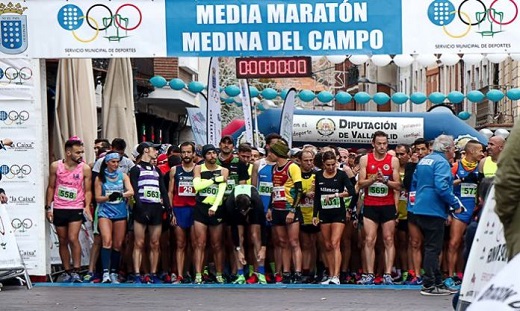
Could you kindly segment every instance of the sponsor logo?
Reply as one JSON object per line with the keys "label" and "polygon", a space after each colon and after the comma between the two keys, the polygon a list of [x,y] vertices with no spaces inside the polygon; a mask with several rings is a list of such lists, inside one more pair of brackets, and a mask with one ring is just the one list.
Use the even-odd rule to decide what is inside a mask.
{"label": "sponsor logo", "polygon": [[332,119],[328,118],[323,118],[319,120],[318,120],[316,124],[316,129],[319,134],[323,136],[328,136],[332,135],[335,131],[336,129],[336,125]]}

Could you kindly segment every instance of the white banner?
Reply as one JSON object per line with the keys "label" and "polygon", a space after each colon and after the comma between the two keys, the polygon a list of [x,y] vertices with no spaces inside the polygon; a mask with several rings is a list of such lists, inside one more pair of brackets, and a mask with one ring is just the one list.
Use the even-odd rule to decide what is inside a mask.
{"label": "white banner", "polygon": [[481,294],[484,287],[506,264],[508,259],[506,244],[503,232],[503,226],[494,210],[495,206],[495,189],[493,185],[488,195],[476,233],[467,263],[461,288],[459,300],[461,304],[466,304],[471,303]]}
{"label": "white banner", "polygon": [[3,41],[0,45],[0,57],[16,55],[20,57],[43,58],[81,58],[128,57],[166,57],[166,39],[165,0],[136,1],[116,0],[109,1],[59,0],[47,0],[45,1],[6,1],[0,3],[0,22],[3,26],[0,30]]}
{"label": "white banner", "polygon": [[248,82],[247,79],[240,79],[239,84],[241,92],[240,94],[241,98],[244,117],[245,127],[245,140],[253,145],[257,145],[253,137],[253,125],[251,101]]}
{"label": "white banner", "polygon": [[42,120],[47,108],[42,103],[42,98],[45,94],[42,90],[42,82],[45,87],[45,82],[40,80],[40,64],[39,60],[15,59],[0,59],[0,66],[6,73],[6,68],[15,68],[20,72],[23,67],[25,71],[33,73],[30,79],[9,83],[0,79],[0,126],[1,138],[9,138],[13,140],[13,145],[5,150],[0,150],[0,169],[2,173],[0,187],[4,189],[8,198],[7,211],[11,218],[8,228],[14,232],[24,261],[30,275],[47,275],[46,256],[47,258],[45,215],[43,208],[45,204],[45,192],[44,179],[45,173],[48,168],[46,157],[48,153],[47,134],[47,124]]}
{"label": "white banner", "polygon": [[23,267],[23,262],[22,262],[20,254],[15,235],[15,231],[11,225],[12,221],[8,214],[4,204],[0,204],[0,270],[8,270],[14,268],[18,268]]}
{"label": "white banner", "polygon": [[287,93],[284,102],[281,115],[280,128],[280,134],[282,138],[286,139],[290,148],[292,147],[293,135],[292,136],[293,131],[293,127],[294,109],[296,90],[292,87]]}
{"label": "white banner", "polygon": [[469,311],[510,310],[516,310],[520,309],[520,279],[517,277],[520,270],[520,256],[515,256],[506,266],[502,268],[496,276],[488,283],[483,287],[478,296],[468,309]]}
{"label": "white banner", "polygon": [[518,51],[520,47],[519,25],[517,17],[519,10],[518,4],[511,0],[495,1],[442,0],[427,1],[404,0],[402,13],[403,49],[404,53],[420,54],[425,53],[431,54],[438,53],[505,53]]}
{"label": "white banner", "polygon": [[398,117],[352,116],[343,117],[339,116],[315,115],[294,115],[293,130],[293,141],[304,142],[343,143],[371,144],[373,133],[379,130],[383,131],[389,135],[389,144],[396,144],[401,143],[406,144],[412,144],[418,137],[424,137],[424,122],[423,118]]}
{"label": "white banner", "polygon": [[221,122],[221,102],[220,95],[219,72],[219,61],[218,57],[213,57],[210,62],[208,78],[208,87],[207,122],[207,126],[208,136],[207,143],[216,146],[220,143],[222,127]]}

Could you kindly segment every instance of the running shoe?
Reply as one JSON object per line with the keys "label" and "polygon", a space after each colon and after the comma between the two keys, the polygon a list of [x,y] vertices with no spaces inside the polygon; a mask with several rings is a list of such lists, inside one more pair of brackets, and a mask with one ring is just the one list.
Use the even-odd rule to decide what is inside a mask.
{"label": "running shoe", "polygon": [[264,274],[258,273],[257,272],[258,284],[267,284],[266,276]]}
{"label": "running shoe", "polygon": [[82,283],[82,280],[78,273],[74,272],[72,272],[70,276],[71,276],[71,278],[70,282],[73,283]]}
{"label": "running shoe", "polygon": [[133,283],[136,284],[142,284],[142,280],[140,275],[134,275],[133,279]]}
{"label": "running shoe", "polygon": [[104,272],[102,278],[102,283],[111,283],[111,280],[110,276],[108,272]]}
{"label": "running shoe", "polygon": [[143,278],[142,277],[142,282],[146,284],[151,284],[152,282],[152,280],[149,274],[145,274]]}
{"label": "running shoe", "polygon": [[[217,284],[224,284],[226,283],[224,277],[221,275],[217,275],[215,279]],[[241,275],[244,280],[245,282],[245,277],[242,275]],[[240,276],[239,277],[240,279]]]}
{"label": "running shoe", "polygon": [[413,277],[411,280],[405,283],[407,285],[422,285],[422,278],[420,277]]}
{"label": "running shoe", "polygon": [[191,284],[193,281],[190,275],[189,274],[185,276],[181,276],[182,280],[181,281],[182,284]]}
{"label": "running shoe", "polygon": [[125,282],[129,283],[133,283],[135,278],[135,275],[133,273],[129,273],[127,276],[126,280],[128,280]]}
{"label": "running shoe", "polygon": [[253,273],[246,281],[247,284],[254,284],[258,283],[258,278],[257,273]]}
{"label": "running shoe", "polygon": [[283,278],[281,274],[277,273],[276,273],[274,277],[274,283],[277,284],[281,284],[283,282]]}
{"label": "running shoe", "polygon": [[329,285],[331,281],[332,278],[330,277],[328,278],[327,279],[320,282],[321,285]]}
{"label": "running shoe", "polygon": [[178,276],[175,278],[172,277],[172,284],[182,284],[183,280],[183,277],[179,275],[180,276]]}
{"label": "running shoe", "polygon": [[84,282],[88,283],[92,281],[94,277],[94,273],[93,272],[89,272],[83,276],[83,282]]}
{"label": "running shoe", "polygon": [[455,293],[459,291],[461,286],[456,284],[454,279],[451,277],[449,277],[444,280],[443,284],[450,293]]}
{"label": "running shoe", "polygon": [[156,274],[152,274],[149,278],[151,279],[148,282],[148,284],[159,284],[163,283],[163,282],[160,277],[159,278]]}
{"label": "running shoe", "polygon": [[375,283],[375,276],[372,274],[367,274],[364,279],[363,279],[360,281],[362,282],[357,284],[368,285],[374,285]]}
{"label": "running shoe", "polygon": [[61,274],[59,278],[62,281],[60,282],[66,283],[70,283],[71,281],[71,275],[65,272]]}
{"label": "running shoe", "polygon": [[384,274],[383,277],[383,285],[394,285],[394,283],[391,275],[389,274]]}
{"label": "running shoe", "polygon": [[171,283],[174,278],[174,276],[176,277],[174,273],[173,272],[171,277],[167,272],[163,272],[161,275],[160,279],[161,279],[163,283]]}
{"label": "running shoe", "polygon": [[194,284],[201,284],[203,283],[202,276],[196,276],[194,282]]}
{"label": "running shoe", "polygon": [[334,285],[340,285],[340,280],[338,276],[333,276],[330,280],[329,284]]}
{"label": "running shoe", "polygon": [[246,282],[245,276],[241,274],[242,275],[238,275],[236,279],[231,283],[233,284],[245,284]]}
{"label": "running shoe", "polygon": [[280,283],[286,284],[290,284],[291,282],[291,274],[289,273],[283,273],[282,276],[282,282]]}
{"label": "running shoe", "polygon": [[377,285],[381,285],[383,282],[383,277],[379,275],[377,275],[374,280],[374,284]]}
{"label": "running shoe", "polygon": [[293,275],[292,280],[292,284],[302,284],[302,276],[301,272],[295,272]]}
{"label": "running shoe", "polygon": [[114,273],[116,272],[110,274],[110,279],[112,284],[120,284],[119,277],[118,273]]}
{"label": "running shoe", "polygon": [[424,287],[424,285],[421,289],[420,294],[426,296],[447,296],[451,294],[449,291],[443,288],[436,286]]}

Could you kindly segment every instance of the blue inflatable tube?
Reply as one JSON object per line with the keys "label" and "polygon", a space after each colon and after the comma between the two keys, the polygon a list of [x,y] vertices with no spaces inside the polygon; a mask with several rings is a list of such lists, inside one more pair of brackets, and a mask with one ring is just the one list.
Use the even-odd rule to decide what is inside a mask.
{"label": "blue inflatable tube", "polygon": [[[341,111],[328,111],[298,110],[294,111],[293,134],[293,146],[301,146],[305,144],[324,145],[333,144],[348,147],[361,148],[370,146],[372,134],[379,129],[389,134],[390,145],[403,144],[411,144],[418,138],[422,137],[430,141],[442,134],[450,135],[457,139],[467,135],[475,138],[486,146],[488,139],[449,111],[439,109],[439,111],[434,110],[430,112],[417,113],[389,112]],[[281,114],[281,109],[269,109],[258,116],[258,125],[260,131],[264,136],[270,133],[279,133]],[[236,139],[243,135],[244,126],[233,134]]]}

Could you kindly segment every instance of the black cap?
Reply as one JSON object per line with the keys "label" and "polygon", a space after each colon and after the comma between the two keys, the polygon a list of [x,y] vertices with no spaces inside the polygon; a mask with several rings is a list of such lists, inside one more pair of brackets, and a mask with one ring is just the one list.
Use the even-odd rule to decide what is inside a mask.
{"label": "black cap", "polygon": [[158,150],[160,149],[162,145],[160,144],[156,144],[149,142],[143,142],[139,144],[136,149],[139,154],[142,155],[144,151],[144,149],[152,147]]}
{"label": "black cap", "polygon": [[202,146],[202,157],[206,157],[205,156],[209,151],[213,151],[217,152],[217,150],[214,145],[210,144],[209,144]]}
{"label": "black cap", "polygon": [[231,144],[234,144],[234,138],[230,135],[226,135],[222,137],[220,141],[220,143],[222,143],[227,140],[231,142]]}

